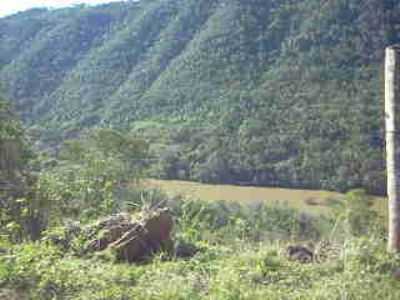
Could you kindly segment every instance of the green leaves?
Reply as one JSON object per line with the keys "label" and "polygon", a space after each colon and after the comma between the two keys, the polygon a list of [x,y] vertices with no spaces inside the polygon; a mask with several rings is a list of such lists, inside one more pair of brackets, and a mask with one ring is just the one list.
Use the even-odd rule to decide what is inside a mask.
{"label": "green leaves", "polygon": [[[384,45],[400,41],[398,33],[400,6],[392,1],[373,0],[359,1],[347,0],[324,3],[316,0],[238,1],[206,0],[133,1],[97,7],[76,7],[58,11],[35,10],[0,20],[0,62],[6,63],[0,72],[7,91],[28,124],[35,124],[45,144],[57,144],[67,137],[80,135],[86,128],[111,127],[127,130],[136,129],[143,123],[152,122],[163,128],[145,136],[164,148],[155,159],[163,162],[153,168],[156,176],[211,181],[328,189],[344,191],[361,186],[372,192],[384,194],[383,128],[381,103],[382,85],[381,67]],[[131,144],[113,132],[102,131],[92,138],[98,149],[127,157],[129,153],[141,151],[137,141]],[[181,127],[184,138],[174,138],[166,144],[155,136],[164,134],[172,123],[174,132]],[[0,126],[0,136],[19,135],[18,126],[9,121],[6,129]],[[84,151],[71,144],[69,150],[70,160],[83,160]]]}
{"label": "green leaves", "polygon": [[41,198],[45,199],[50,210],[51,222],[56,224],[67,217],[86,219],[114,212],[118,209],[123,201],[120,197],[121,191],[130,189],[131,185],[141,179],[146,166],[147,150],[147,145],[144,141],[111,129],[98,129],[79,139],[66,142],[60,154],[60,160],[56,166],[45,171],[41,174],[38,184],[38,190]]}

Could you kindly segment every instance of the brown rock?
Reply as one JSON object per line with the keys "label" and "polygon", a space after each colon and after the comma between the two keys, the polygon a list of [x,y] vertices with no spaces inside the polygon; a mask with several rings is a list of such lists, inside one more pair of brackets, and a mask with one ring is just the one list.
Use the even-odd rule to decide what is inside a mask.
{"label": "brown rock", "polygon": [[110,249],[116,250],[117,258],[121,260],[125,260],[129,262],[133,262],[140,261],[159,251],[166,251],[170,253],[173,249],[173,243],[171,238],[171,234],[174,222],[172,217],[168,210],[160,210],[152,212],[146,216],[132,228],[123,234],[121,238],[109,245]]}
{"label": "brown rock", "polygon": [[115,252],[118,259],[130,262],[134,262],[141,261],[159,251],[165,251],[172,254],[173,248],[173,242],[171,238],[171,233],[173,228],[174,222],[172,217],[168,210],[164,209],[160,209],[144,213],[137,221],[133,221],[129,215],[117,215],[99,221],[88,230],[91,236],[97,236],[88,243],[86,248],[87,252],[95,252],[110,249]]}
{"label": "brown rock", "polygon": [[91,226],[86,230],[89,236],[97,236],[91,240],[88,244],[86,248],[86,252],[100,251],[104,250],[112,243],[119,239],[123,234],[131,229],[134,225],[129,214],[119,214],[112,216],[108,217],[99,221],[95,224]]}

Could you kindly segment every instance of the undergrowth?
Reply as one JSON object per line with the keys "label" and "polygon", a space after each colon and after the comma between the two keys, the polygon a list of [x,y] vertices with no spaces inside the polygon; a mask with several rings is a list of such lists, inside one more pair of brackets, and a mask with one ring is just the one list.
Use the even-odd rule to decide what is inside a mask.
{"label": "undergrowth", "polygon": [[[113,299],[117,300],[132,299],[272,299],[400,299],[400,283],[394,275],[400,266],[400,257],[386,253],[384,235],[371,215],[369,224],[357,222],[363,216],[348,213],[354,203],[345,204],[332,218],[310,216],[287,207],[274,205],[242,206],[225,202],[184,201],[176,199],[161,204],[169,206],[176,219],[175,239],[194,244],[200,251],[191,259],[167,258],[162,253],[146,264],[132,265],[114,262],[94,256],[89,258],[81,256],[73,249],[66,250],[46,240],[9,246],[0,257],[0,299],[76,299],[88,300]],[[328,238],[338,250],[335,255],[329,255],[322,261],[306,264],[288,260],[285,249],[287,245],[295,243],[314,244]],[[358,208],[362,194],[357,192],[350,195],[346,201],[355,201]],[[156,198],[160,195],[153,195],[152,205],[161,205]],[[362,225],[362,230],[358,231],[356,227]]]}

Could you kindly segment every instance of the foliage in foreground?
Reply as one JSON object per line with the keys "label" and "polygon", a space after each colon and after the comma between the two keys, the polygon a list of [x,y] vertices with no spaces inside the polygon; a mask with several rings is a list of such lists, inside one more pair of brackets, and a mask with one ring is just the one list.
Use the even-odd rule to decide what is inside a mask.
{"label": "foliage in foreground", "polygon": [[355,238],[347,241],[342,257],[317,264],[301,264],[288,261],[282,251],[282,244],[249,244],[240,242],[226,246],[205,245],[200,253],[190,260],[179,260],[163,261],[157,258],[145,265],[114,264],[106,261],[91,259],[83,259],[62,254],[57,248],[41,243],[20,245],[13,248],[8,256],[2,257],[0,263],[0,283],[2,287],[8,287],[16,290],[27,299],[208,299],[400,299],[400,283],[392,277],[393,269],[400,263],[398,258],[387,255],[380,239]]}
{"label": "foliage in foreground", "polygon": [[[144,141],[110,129],[99,129],[79,139],[67,141],[55,160],[37,155],[35,160],[25,156],[24,164],[19,168],[17,164],[10,166],[9,171],[5,168],[1,167],[1,162],[3,145],[7,139],[0,135],[0,235],[6,236],[13,241],[34,240],[40,238],[43,231],[50,226],[60,224],[66,219],[88,219],[118,211],[124,198],[133,196],[130,184],[134,185],[143,175],[144,169],[144,161],[147,155],[147,145]],[[2,189],[1,175],[8,171],[8,182],[12,188],[8,189]],[[22,146],[18,145],[16,153],[22,151]],[[3,122],[9,125],[11,122]]]}
{"label": "foliage in foreground", "polygon": [[60,219],[67,217],[74,219],[91,218],[116,212],[120,208],[124,193],[130,193],[129,185],[133,185],[143,177],[144,167],[144,162],[147,156],[147,145],[144,141],[111,129],[97,129],[79,139],[66,141],[52,167],[44,168],[39,179],[38,186],[40,197],[48,200],[48,204],[53,223],[57,223]]}
{"label": "foliage in foreground", "polygon": [[[360,207],[363,193],[356,190],[348,196],[349,203],[338,209],[338,224],[329,219],[309,216],[305,218],[303,214],[284,206],[261,206],[246,207],[220,202],[212,203],[193,201],[172,200],[168,202],[177,220],[176,236],[178,240],[195,244],[200,251],[191,259],[167,258],[163,254],[146,263],[138,265],[118,264],[106,257],[97,256],[83,257],[79,251],[79,242],[68,250],[47,240],[10,246],[0,259],[0,285],[4,293],[17,293],[19,299],[83,299],[87,300],[106,299],[254,299],[395,299],[400,298],[400,283],[393,275],[400,264],[400,257],[387,254],[383,236],[376,226],[377,219],[371,216],[368,222],[358,223],[361,217],[370,214],[366,211],[355,214],[348,213]],[[286,244],[300,241],[316,243],[329,236],[333,243],[325,258],[312,264],[303,264],[287,260],[285,250]],[[146,196],[150,206],[158,203],[160,195],[156,193]],[[359,231],[361,225],[365,231]]]}

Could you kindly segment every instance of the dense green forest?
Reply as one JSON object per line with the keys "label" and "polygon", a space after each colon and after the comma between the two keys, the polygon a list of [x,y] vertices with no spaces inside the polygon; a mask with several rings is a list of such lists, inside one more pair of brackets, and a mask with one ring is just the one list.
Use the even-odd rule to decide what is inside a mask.
{"label": "dense green forest", "polygon": [[75,138],[89,128],[100,127],[116,128],[149,141],[152,166],[151,176],[172,179],[190,179],[205,182],[330,189],[343,191],[355,187],[364,187],[370,192],[381,193],[385,192],[382,90],[383,49],[387,45],[400,41],[400,2],[393,0],[339,0],[331,1],[309,0],[279,0],[273,1],[251,0],[143,0],[89,7],[81,6],[58,10],[35,9],[0,19],[0,79],[13,105],[34,134],[40,138],[40,145],[57,147],[63,139]]}
{"label": "dense green forest", "polygon": [[[370,195],[385,192],[382,66],[385,46],[400,41],[400,3],[396,0],[141,0],[94,6],[78,6],[57,10],[35,9],[0,19],[0,299],[11,300],[163,300],[167,299],[274,300],[400,299],[400,255],[387,250],[387,211],[385,198]],[[262,200],[250,192],[248,201],[214,201],[202,199],[200,193],[173,195],[149,185],[149,177],[196,180],[201,182],[330,189],[349,192],[308,197],[281,202],[268,192]]]}

